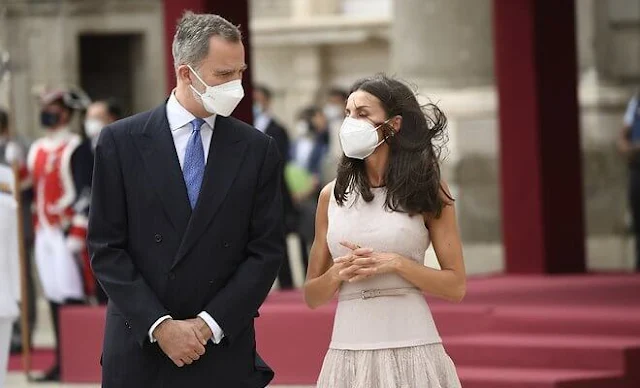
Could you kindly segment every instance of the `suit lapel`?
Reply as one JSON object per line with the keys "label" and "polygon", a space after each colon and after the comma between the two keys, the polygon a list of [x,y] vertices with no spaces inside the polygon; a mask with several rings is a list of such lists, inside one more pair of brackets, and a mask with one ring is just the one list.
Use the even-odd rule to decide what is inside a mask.
{"label": "suit lapel", "polygon": [[242,141],[229,118],[217,116],[204,175],[203,182],[196,206],[189,221],[184,237],[175,259],[173,267],[185,256],[202,235],[222,204],[236,176],[244,158],[244,152],[246,148],[246,143]]}
{"label": "suit lapel", "polygon": [[142,132],[133,134],[134,141],[142,156],[145,168],[153,184],[154,188],[162,201],[163,207],[177,233],[181,236],[186,229],[191,213],[191,208],[189,204],[187,192],[171,132],[167,118],[165,104],[153,110]]}

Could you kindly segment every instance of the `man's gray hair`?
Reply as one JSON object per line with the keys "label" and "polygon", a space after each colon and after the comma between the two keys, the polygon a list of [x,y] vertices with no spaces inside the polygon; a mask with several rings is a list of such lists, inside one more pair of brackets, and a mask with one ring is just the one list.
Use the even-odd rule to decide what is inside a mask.
{"label": "man's gray hair", "polygon": [[238,27],[234,25],[219,15],[209,14],[196,14],[187,10],[178,23],[172,46],[172,52],[174,60],[174,67],[177,69],[181,64],[190,65],[195,68],[208,54],[209,46],[209,41],[212,36],[219,36],[231,42],[238,42],[242,40],[242,35]]}

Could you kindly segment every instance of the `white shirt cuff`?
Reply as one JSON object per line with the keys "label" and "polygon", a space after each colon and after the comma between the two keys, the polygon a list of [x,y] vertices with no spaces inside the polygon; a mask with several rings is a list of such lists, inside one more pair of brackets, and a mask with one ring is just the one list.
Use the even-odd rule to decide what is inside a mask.
{"label": "white shirt cuff", "polygon": [[151,327],[148,332],[150,341],[151,343],[155,343],[157,341],[153,335],[153,333],[158,326],[163,322],[168,319],[172,319],[172,317],[168,315],[166,315],[161,317],[157,320],[155,322]]}
{"label": "white shirt cuff", "polygon": [[221,328],[217,323],[211,316],[210,314],[205,311],[203,311],[197,315],[204,320],[211,330],[214,336],[210,339],[216,344],[219,344],[224,337],[224,334]]}

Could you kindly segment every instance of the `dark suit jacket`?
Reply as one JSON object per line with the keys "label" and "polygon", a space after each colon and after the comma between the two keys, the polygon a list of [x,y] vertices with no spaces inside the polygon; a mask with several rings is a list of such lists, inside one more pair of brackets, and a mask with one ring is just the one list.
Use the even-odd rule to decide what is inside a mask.
{"label": "dark suit jacket", "polygon": [[[235,118],[217,117],[203,183],[196,208],[192,211],[163,105],[155,109],[111,124],[102,130],[96,151],[88,238],[94,272],[109,297],[103,351],[103,388],[188,387],[265,387],[274,374],[256,353],[254,320],[275,279],[285,251],[283,227],[280,171],[281,161],[274,140]],[[224,330],[225,337],[219,345],[208,343],[205,356],[191,365],[178,369],[156,344],[150,344],[147,331],[159,317],[169,314],[175,319],[193,318],[202,310],[208,312]]]}

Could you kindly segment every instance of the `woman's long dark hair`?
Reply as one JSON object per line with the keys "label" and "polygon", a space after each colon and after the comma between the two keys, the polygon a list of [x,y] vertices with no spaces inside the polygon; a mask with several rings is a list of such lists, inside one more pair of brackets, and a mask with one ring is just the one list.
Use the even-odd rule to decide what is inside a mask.
{"label": "woman's long dark hair", "polygon": [[[382,127],[386,142],[390,147],[390,156],[389,163],[384,179],[387,193],[385,204],[388,209],[413,214],[430,214],[438,218],[445,204],[441,191],[448,199],[453,200],[441,187],[441,178],[439,161],[447,120],[442,111],[435,104],[420,105],[411,89],[402,82],[379,73],[375,76],[357,81],[351,89],[351,93],[359,90],[367,92],[380,100],[388,119],[398,115],[402,117],[400,132],[394,133],[392,128],[386,125]],[[370,183],[366,174],[364,161],[343,156],[338,168],[334,194],[339,205],[344,205],[349,193],[359,193],[366,202],[372,201],[374,197],[371,191]]]}

